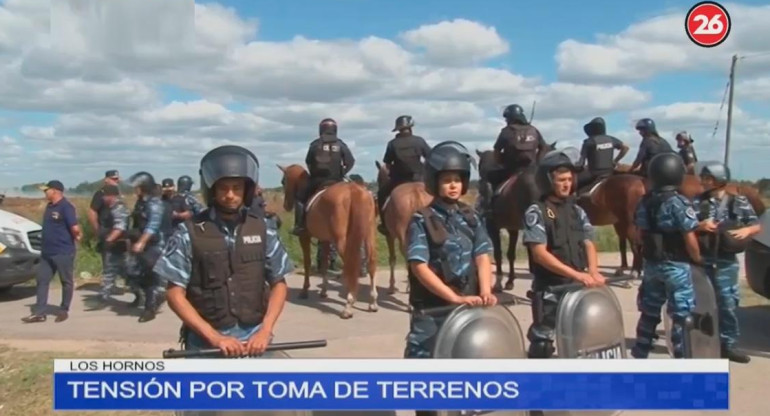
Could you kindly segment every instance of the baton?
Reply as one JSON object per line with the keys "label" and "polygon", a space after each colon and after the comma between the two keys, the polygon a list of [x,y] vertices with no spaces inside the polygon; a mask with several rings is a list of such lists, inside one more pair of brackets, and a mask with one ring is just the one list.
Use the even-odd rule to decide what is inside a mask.
{"label": "baton", "polygon": [[[223,353],[221,349],[217,348],[210,348],[212,349],[190,350],[181,350],[169,349],[163,351],[163,358],[166,359],[197,357],[222,357]],[[327,347],[327,340],[315,340],[313,341],[287,342],[285,343],[273,343],[268,345],[265,351],[288,350],[318,348]]]}
{"label": "baton", "polygon": [[[545,291],[552,293],[556,293],[561,292],[577,289],[583,288],[586,286],[580,282],[578,283],[571,283],[559,285],[548,287]],[[628,276],[624,276],[620,277],[607,278],[605,281],[607,285],[618,282],[630,280],[634,280],[634,277]]]}
{"label": "baton", "polygon": [[[450,312],[464,304],[452,304],[448,305],[436,307],[426,308],[415,311],[415,314],[419,316],[435,315],[439,315]],[[508,300],[502,301],[498,301],[497,305],[507,305],[516,303],[516,299],[513,298]],[[483,307],[487,305],[480,305],[478,306],[471,306],[474,307]]]}

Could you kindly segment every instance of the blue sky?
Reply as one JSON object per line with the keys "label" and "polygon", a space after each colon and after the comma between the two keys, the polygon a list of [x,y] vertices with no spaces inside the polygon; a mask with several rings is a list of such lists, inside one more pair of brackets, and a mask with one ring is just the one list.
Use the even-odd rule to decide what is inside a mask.
{"label": "blue sky", "polygon": [[[703,117],[722,101],[730,54],[770,51],[770,46],[757,46],[753,28],[768,25],[755,22],[770,10],[759,1],[724,3],[733,17],[732,39],[711,51],[704,51],[685,40],[683,14],[696,2],[650,1],[636,7],[626,2],[597,1],[593,2],[427,1],[414,2],[349,0],[272,2],[268,1],[218,1],[236,14],[225,19],[216,7],[197,1],[207,15],[224,19],[226,25],[201,28],[225,50],[244,51],[250,41],[288,51],[298,67],[312,67],[306,77],[281,75],[281,69],[254,70],[255,85],[267,71],[287,88],[301,80],[313,85],[313,64],[304,62],[294,39],[297,35],[328,45],[374,37],[392,41],[417,61],[409,76],[431,70],[448,72],[494,68],[535,80],[532,87],[501,86],[502,91],[524,91],[520,93],[488,93],[483,86],[450,102],[468,109],[453,121],[450,113],[421,115],[421,102],[439,106],[449,101],[414,94],[394,99],[381,91],[340,95],[345,87],[367,90],[366,81],[343,79],[339,91],[319,80],[318,89],[328,89],[329,102],[340,102],[335,111],[346,111],[345,103],[361,104],[362,111],[384,105],[394,114],[375,114],[391,123],[401,105],[415,113],[420,134],[435,142],[441,137],[467,137],[473,147],[490,147],[500,127],[499,107],[516,101],[529,108],[532,97],[540,98],[534,124],[541,124],[547,139],[577,145],[582,138],[581,125],[593,116],[606,116],[611,131],[634,148],[624,162],[631,163],[638,141],[631,127],[633,119],[659,113],[658,128],[669,134],[684,129],[693,132],[701,159],[722,159],[724,120],[713,140],[710,135],[717,117]],[[15,49],[0,46],[0,78],[28,82],[29,98],[23,93],[0,99],[0,134],[7,146],[0,154],[0,189],[59,176],[69,184],[96,179],[110,165],[126,171],[148,169],[160,177],[194,173],[205,146],[226,140],[254,144],[265,161],[296,162],[315,128],[314,118],[326,111],[318,99],[286,99],[265,90],[245,91],[232,80],[245,73],[227,73],[237,62],[234,57],[212,58],[210,68],[171,77],[154,76],[116,61],[106,63],[105,77],[132,81],[129,96],[103,94],[113,103],[146,94],[112,113],[98,104],[99,96],[87,88],[108,88],[105,83],[72,87],[73,80],[84,80],[82,76],[53,72],[44,80],[30,76],[30,58],[40,46]],[[747,87],[736,95],[736,105],[746,113],[744,121],[736,122],[732,158],[736,176],[756,179],[766,174],[759,166],[770,154],[763,138],[770,134],[770,109],[764,89]],[[405,40],[404,33],[415,31],[429,33],[429,26],[464,19],[496,33],[475,47],[471,38],[465,48],[481,56],[486,48],[505,43],[508,51],[454,66],[431,60],[430,50],[448,47],[434,37],[421,43]],[[353,170],[373,180],[373,160],[381,157],[390,128],[380,124],[348,130],[340,135],[353,143],[360,166]],[[570,62],[556,57],[561,44],[572,38],[572,52],[600,45],[608,48],[609,65],[618,65],[611,76],[602,79],[604,56]],[[770,62],[760,58],[741,61],[737,79],[755,86],[769,85]],[[156,116],[173,101],[186,104],[199,103],[180,121]],[[89,142],[115,140],[114,152],[89,154],[79,148]],[[245,38],[221,34],[232,28],[245,27],[249,18],[258,21],[257,30]],[[21,22],[33,19],[27,10],[6,2],[4,7]],[[262,176],[265,186],[276,186],[280,180],[277,170],[267,166]],[[596,87],[596,92],[575,93],[562,100],[564,82],[569,88]],[[604,91],[615,87],[631,89],[607,99]],[[648,32],[621,34],[632,25],[648,28]],[[348,45],[340,47],[340,57],[358,53]],[[144,166],[143,154],[159,158],[150,166]],[[270,123],[276,133],[264,133],[260,123]],[[603,109],[602,102],[608,100],[623,108]],[[335,62],[335,47],[327,48],[328,62]],[[193,143],[175,146],[187,137],[201,137]],[[200,110],[214,110],[214,119],[205,119]],[[146,144],[133,148],[133,137],[142,137]],[[620,35],[618,42],[597,37],[601,35]],[[66,90],[78,104],[67,106]],[[650,33],[656,19],[667,22]],[[462,119],[480,111],[481,120]],[[683,64],[677,62],[678,51],[688,57]],[[650,76],[632,76],[656,67]],[[182,149],[186,155],[175,158],[174,149]],[[57,104],[54,95],[61,93],[64,101]],[[160,23],[175,18],[171,15],[159,18]],[[224,133],[208,134],[221,126]],[[393,85],[404,80],[395,74]],[[77,53],[66,62],[78,62]],[[270,55],[257,55],[261,59],[270,61]],[[314,115],[298,119],[304,111]],[[342,131],[347,115],[341,114]],[[710,105],[699,111],[698,103]],[[339,72],[351,71],[349,64]]]}

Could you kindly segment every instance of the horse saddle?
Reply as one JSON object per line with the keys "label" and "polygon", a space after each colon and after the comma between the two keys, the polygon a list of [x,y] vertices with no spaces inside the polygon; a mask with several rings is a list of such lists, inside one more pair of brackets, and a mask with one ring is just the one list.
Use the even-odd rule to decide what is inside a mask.
{"label": "horse saddle", "polygon": [[517,178],[517,177],[521,174],[517,173],[512,175],[506,180],[495,188],[493,194],[496,197],[500,195],[509,187],[515,182]]}
{"label": "horse saddle", "polygon": [[305,212],[307,213],[313,205],[318,199],[331,185],[327,185],[329,186],[324,186],[313,194],[305,205]]}
{"label": "horse saddle", "polygon": [[595,193],[600,186],[605,183],[609,176],[604,176],[587,184],[582,186],[577,192],[578,198],[592,198]]}

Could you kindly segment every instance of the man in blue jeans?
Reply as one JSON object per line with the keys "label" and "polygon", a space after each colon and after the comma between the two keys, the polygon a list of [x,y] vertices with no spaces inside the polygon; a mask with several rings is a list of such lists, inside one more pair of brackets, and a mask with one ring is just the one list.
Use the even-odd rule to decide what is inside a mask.
{"label": "man in blue jeans", "polygon": [[42,223],[42,239],[41,262],[36,276],[37,286],[37,300],[32,315],[21,319],[26,323],[44,322],[46,318],[46,312],[49,286],[54,274],[58,273],[62,284],[62,295],[61,310],[57,315],[56,322],[61,322],[67,319],[70,305],[73,297],[74,287],[73,270],[76,251],[75,243],[81,241],[82,233],[77,218],[75,207],[63,196],[64,186],[59,180],[53,180],[41,187],[48,201]]}

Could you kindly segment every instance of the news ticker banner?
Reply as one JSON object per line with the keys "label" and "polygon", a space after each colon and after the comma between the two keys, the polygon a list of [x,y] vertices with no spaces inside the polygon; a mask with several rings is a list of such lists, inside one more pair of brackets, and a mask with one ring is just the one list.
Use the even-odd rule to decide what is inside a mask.
{"label": "news ticker banner", "polygon": [[575,360],[569,359],[532,360],[484,359],[228,359],[148,360],[56,359],[54,367],[54,410],[346,410],[520,410],[729,410],[729,362],[725,360]]}

